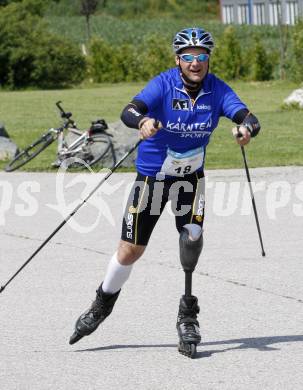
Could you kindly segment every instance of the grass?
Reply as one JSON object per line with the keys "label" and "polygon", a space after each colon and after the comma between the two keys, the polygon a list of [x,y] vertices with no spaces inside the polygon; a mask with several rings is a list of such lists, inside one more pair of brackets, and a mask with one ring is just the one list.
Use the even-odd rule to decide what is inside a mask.
{"label": "grass", "polygon": [[[222,24],[219,19],[195,17],[189,17],[186,15],[179,17],[160,16],[140,17],[129,19],[124,19],[107,15],[98,14],[91,17],[91,33],[92,37],[100,37],[115,46],[120,45],[123,43],[140,44],[148,35],[158,35],[171,41],[177,31],[189,26],[202,26],[206,31],[211,31],[216,43],[219,41],[224,31],[227,26]],[[72,16],[66,17],[64,14],[60,16],[56,15],[49,15],[45,17],[50,31],[68,39],[78,44],[88,43],[86,24],[84,16]],[[235,25],[236,34],[238,38],[248,46],[252,45],[253,38],[258,34],[266,48],[276,51],[279,47],[279,29],[275,26],[269,26]],[[113,35],[113,25],[115,30]]]}
{"label": "grass", "polygon": [[[17,144],[21,148],[26,146],[50,127],[56,127],[60,122],[54,103],[61,99],[64,107],[67,111],[72,111],[80,129],[88,126],[92,118],[103,117],[108,123],[118,120],[122,109],[143,86],[143,84],[122,84],[91,86],[75,89],[42,91],[0,92],[0,120],[5,123],[6,128],[12,138]],[[262,125],[262,130],[258,137],[252,140],[246,149],[250,167],[294,165],[303,165],[302,140],[303,136],[301,125],[303,118],[303,111],[285,110],[280,109],[283,101],[297,85],[287,82],[241,82],[229,83],[248,106],[258,117]],[[232,137],[230,131],[233,126],[232,122],[226,119],[221,119],[219,126],[213,135],[207,150],[206,169],[223,168],[238,168],[244,166],[239,148]],[[49,170],[51,162],[55,160],[56,152],[56,145],[54,144],[21,169],[28,171],[38,171]],[[0,170],[4,167],[5,163],[0,161]]]}
{"label": "grass", "polygon": [[[143,85],[133,84],[122,85],[117,84],[113,85],[103,85],[99,87],[92,88],[40,91],[0,92],[1,105],[0,110],[0,117],[13,141],[21,148],[25,147],[38,137],[49,128],[59,126],[60,120],[55,102],[61,99],[64,110],[73,112],[73,117],[80,128],[84,129],[88,127],[91,120],[98,118],[104,118],[108,122],[112,122],[118,120],[122,108]],[[55,160],[56,154],[56,143],[53,144],[20,170],[38,171],[50,169],[50,163]],[[4,167],[4,163],[0,162],[0,169]]]}
{"label": "grass", "polygon": [[[101,37],[107,41],[114,45],[119,45],[122,43],[128,43],[137,44],[142,42],[146,36],[158,34],[171,40],[176,32],[185,27],[188,26],[201,24],[201,19],[197,18],[193,19],[191,18],[151,17],[144,17],[129,19],[122,19],[106,15],[97,15],[91,17],[91,34],[95,37]],[[68,16],[70,17],[49,15],[45,18],[51,31],[67,38],[79,44],[87,42],[87,32],[85,20],[84,16]],[[219,21],[213,20],[202,24],[204,28],[209,29],[218,36],[222,33],[224,27]],[[113,34],[113,24],[115,27],[115,34]]]}
{"label": "grass", "polygon": [[[246,149],[250,167],[280,166],[291,165],[303,165],[303,155],[301,150],[303,135],[302,128],[300,124],[303,119],[303,110],[291,111],[283,110],[281,108],[283,101],[297,85],[287,82],[275,81],[271,82],[241,82],[231,84],[239,95],[246,103],[251,111],[256,114],[263,128],[257,138],[253,139]],[[229,130],[232,127],[230,121],[222,119],[208,149],[207,160],[207,168],[227,168],[242,167],[243,164],[241,154],[237,145],[230,141]]]}

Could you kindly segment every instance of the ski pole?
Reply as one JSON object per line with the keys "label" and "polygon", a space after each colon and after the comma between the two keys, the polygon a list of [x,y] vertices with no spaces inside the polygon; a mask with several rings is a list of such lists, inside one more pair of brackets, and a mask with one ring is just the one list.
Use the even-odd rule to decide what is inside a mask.
{"label": "ski pole", "polygon": [[106,175],[98,184],[78,206],[63,220],[60,224],[47,238],[37,249],[26,261],[12,276],[0,289],[0,293],[4,292],[3,291],[13,280],[29,263],[51,239],[69,220],[88,200],[100,187],[112,174],[122,163],[124,160],[134,152],[142,141],[142,138],[136,142],[124,156],[116,164]]}
{"label": "ski pole", "polygon": [[265,253],[263,243],[260,226],[257,212],[255,200],[250,177],[248,166],[246,158],[244,146],[240,145],[244,163],[246,174],[249,185],[253,208],[256,222],[259,237],[263,258],[265,255]]}

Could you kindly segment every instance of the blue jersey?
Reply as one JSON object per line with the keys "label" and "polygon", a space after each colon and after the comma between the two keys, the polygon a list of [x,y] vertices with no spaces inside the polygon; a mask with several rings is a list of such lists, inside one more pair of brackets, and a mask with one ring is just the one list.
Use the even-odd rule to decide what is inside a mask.
{"label": "blue jersey", "polygon": [[205,150],[213,131],[217,126],[221,115],[232,119],[237,112],[246,106],[229,86],[213,74],[207,74],[203,81],[201,90],[194,102],[185,90],[180,75],[180,70],[176,67],[160,74],[151,80],[147,85],[134,99],[143,101],[148,108],[147,116],[159,120],[163,126],[155,135],[143,141],[139,146],[136,164],[137,169],[142,175],[155,176],[160,172],[169,152],[181,154],[202,148],[203,153],[203,163],[198,170],[202,170],[205,159]]}

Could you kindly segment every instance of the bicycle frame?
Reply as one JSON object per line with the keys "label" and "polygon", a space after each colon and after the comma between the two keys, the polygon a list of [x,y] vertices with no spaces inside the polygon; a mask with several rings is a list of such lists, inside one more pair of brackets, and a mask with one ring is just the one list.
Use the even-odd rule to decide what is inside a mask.
{"label": "bicycle frame", "polygon": [[[66,121],[58,136],[58,146],[57,151],[58,159],[61,160],[74,156],[80,153],[86,153],[85,147],[89,145],[89,139],[91,138],[90,129],[83,132],[76,127],[76,123],[70,119],[72,115],[70,112],[66,113],[61,105],[61,101],[55,103],[61,113],[61,118],[67,118],[67,123]],[[67,145],[64,133],[65,129],[79,137],[69,144],[71,145]],[[109,144],[109,146],[113,154],[113,159],[115,165],[116,160],[112,144],[109,137],[112,135],[105,133],[101,133],[104,138]],[[106,122],[105,124],[107,129]]]}
{"label": "bicycle frame", "polygon": [[86,130],[83,134],[83,132],[77,129],[73,128],[67,128],[68,131],[80,137],[78,137],[78,138],[69,145],[67,147],[66,141],[64,135],[64,131],[60,132],[58,136],[58,147],[57,151],[58,153],[58,157],[60,157],[64,158],[71,155],[76,153],[82,150],[82,148],[77,147],[82,144],[83,146],[83,140],[88,137],[88,133]]}
{"label": "bicycle frame", "polygon": [[[99,119],[92,123],[91,127],[85,131],[78,130],[76,123],[71,118],[73,113],[69,112],[65,112],[61,105],[59,100],[56,105],[60,112],[63,122],[61,126],[57,128],[50,128],[39,138],[19,152],[7,165],[4,170],[11,172],[21,167],[30,161],[43,151],[53,142],[57,139],[57,154],[58,160],[51,165],[54,166],[59,166],[62,161],[67,158],[77,156],[90,164],[94,164],[101,160],[110,149],[113,159],[113,166],[116,162],[116,159],[112,142],[110,138],[112,135],[105,132],[108,127],[104,119]],[[67,131],[77,136],[77,138],[68,144],[65,137]]]}

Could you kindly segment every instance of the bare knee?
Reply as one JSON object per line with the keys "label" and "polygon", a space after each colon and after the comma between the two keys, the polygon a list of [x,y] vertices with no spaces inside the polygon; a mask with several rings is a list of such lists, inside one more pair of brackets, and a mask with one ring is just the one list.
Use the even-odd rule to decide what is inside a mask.
{"label": "bare knee", "polygon": [[146,246],[141,245],[137,245],[121,240],[118,247],[117,256],[119,262],[123,265],[130,265],[140,258],[144,251],[146,247]]}

